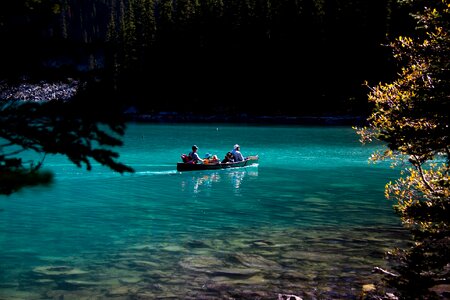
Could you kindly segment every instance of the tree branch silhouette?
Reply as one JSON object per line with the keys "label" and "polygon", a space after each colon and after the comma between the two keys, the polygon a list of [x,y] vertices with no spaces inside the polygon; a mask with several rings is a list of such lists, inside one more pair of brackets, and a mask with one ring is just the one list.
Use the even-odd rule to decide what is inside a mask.
{"label": "tree branch silhouette", "polygon": [[[52,176],[46,172],[41,172],[42,161],[27,164],[15,156],[22,151],[30,150],[42,154],[59,154],[64,155],[77,166],[91,170],[93,160],[119,173],[135,171],[130,167],[117,161],[119,155],[113,148],[123,146],[122,138],[125,132],[126,125],[121,116],[121,111],[119,107],[96,99],[100,96],[97,89],[91,90],[84,88],[70,100],[33,101],[27,100],[0,100],[0,137],[6,141],[0,148],[0,194],[11,194],[24,186],[47,183],[51,182]],[[6,149],[12,149],[9,153],[5,154]]]}

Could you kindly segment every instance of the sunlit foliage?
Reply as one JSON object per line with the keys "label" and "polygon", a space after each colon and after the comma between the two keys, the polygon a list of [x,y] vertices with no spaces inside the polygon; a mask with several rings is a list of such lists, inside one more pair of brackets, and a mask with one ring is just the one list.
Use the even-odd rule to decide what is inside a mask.
{"label": "sunlit foliage", "polygon": [[[370,87],[369,100],[374,106],[373,112],[368,119],[369,126],[357,129],[363,143],[377,139],[385,142],[387,146],[386,151],[372,154],[371,160],[376,161],[392,158],[394,164],[405,167],[401,178],[386,185],[386,197],[395,201],[394,207],[406,227],[411,231],[414,242],[410,249],[397,249],[389,253],[394,262],[393,267],[399,276],[393,276],[388,280],[399,292],[402,298],[411,299],[435,298],[434,289],[438,289],[439,285],[448,284],[450,267],[450,230],[449,226],[450,212],[449,158],[450,154],[449,126],[450,46],[449,26],[450,14],[450,1],[446,0],[426,1],[421,11],[414,15],[417,21],[416,35],[412,37],[400,36],[390,44],[394,56],[403,67],[394,81],[389,83],[381,83],[374,87]],[[423,2],[412,1],[416,7]]]}

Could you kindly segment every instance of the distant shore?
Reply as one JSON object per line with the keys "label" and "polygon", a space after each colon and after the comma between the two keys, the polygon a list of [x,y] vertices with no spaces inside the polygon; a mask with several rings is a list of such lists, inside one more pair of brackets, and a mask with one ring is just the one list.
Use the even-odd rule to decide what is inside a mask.
{"label": "distant shore", "polygon": [[243,114],[230,115],[224,114],[200,114],[173,112],[158,112],[151,114],[133,113],[125,112],[125,114],[127,121],[137,122],[164,123],[231,123],[254,124],[291,125],[329,125],[342,126],[363,125],[367,119],[363,116],[345,115],[322,115],[318,116],[314,115],[297,116],[277,115],[279,116]]}
{"label": "distant shore", "polygon": [[[133,106],[129,106],[124,112],[125,117],[127,121],[136,122],[169,123],[222,123],[245,124],[297,125],[329,125],[344,126],[363,125],[366,121],[366,117],[360,115],[342,114],[335,112],[306,115],[260,115],[248,113],[203,113],[168,111],[157,111],[150,113],[140,111]],[[78,81],[69,78],[63,81],[50,83],[43,81],[36,83],[23,82],[19,84],[10,86],[5,82],[0,81],[0,100],[21,100],[37,102],[44,102],[55,100],[70,101],[77,93],[82,83]]]}

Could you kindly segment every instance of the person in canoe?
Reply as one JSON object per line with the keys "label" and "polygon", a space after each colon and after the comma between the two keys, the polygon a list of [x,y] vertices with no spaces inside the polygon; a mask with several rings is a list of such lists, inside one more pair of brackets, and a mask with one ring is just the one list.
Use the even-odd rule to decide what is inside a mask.
{"label": "person in canoe", "polygon": [[236,145],[235,143],[234,148],[231,152],[234,158],[235,163],[236,162],[240,161],[244,161],[245,159],[240,151],[240,147],[237,143]]}
{"label": "person in canoe", "polygon": [[181,156],[184,163],[195,164],[196,164],[199,162],[203,163],[203,159],[201,159],[197,152],[198,151],[198,147],[195,145],[192,146],[192,151],[187,155],[184,154]]}
{"label": "person in canoe", "polygon": [[208,153],[205,156],[204,160],[203,158],[203,163],[206,164],[215,164],[219,163],[219,159],[218,159],[217,155],[212,155]]}
{"label": "person in canoe", "polygon": [[234,162],[234,157],[232,153],[231,152],[227,152],[227,153],[221,163],[230,163]]}

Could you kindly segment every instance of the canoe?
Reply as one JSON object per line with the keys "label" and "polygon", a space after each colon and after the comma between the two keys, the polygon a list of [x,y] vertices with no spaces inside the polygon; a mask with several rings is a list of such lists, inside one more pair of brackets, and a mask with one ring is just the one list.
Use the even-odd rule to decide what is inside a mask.
{"label": "canoe", "polygon": [[257,164],[259,159],[258,155],[254,156],[249,156],[246,160],[237,162],[227,163],[205,164],[201,164],[177,163],[177,171],[187,171],[208,170],[212,170],[232,168],[243,167],[252,165]]}

